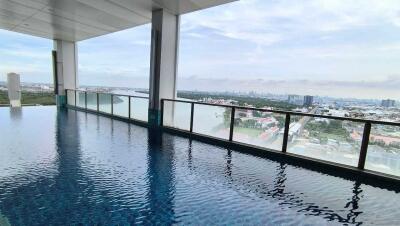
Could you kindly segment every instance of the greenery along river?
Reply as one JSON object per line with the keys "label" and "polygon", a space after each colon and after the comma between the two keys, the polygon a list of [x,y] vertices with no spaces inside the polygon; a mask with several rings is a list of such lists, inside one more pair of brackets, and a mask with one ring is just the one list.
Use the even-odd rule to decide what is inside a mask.
{"label": "greenery along river", "polygon": [[[21,100],[23,105],[55,105],[55,96],[53,92],[38,92],[22,91],[22,96]],[[8,105],[9,103],[8,95],[7,91],[0,91],[0,104],[4,105]]]}

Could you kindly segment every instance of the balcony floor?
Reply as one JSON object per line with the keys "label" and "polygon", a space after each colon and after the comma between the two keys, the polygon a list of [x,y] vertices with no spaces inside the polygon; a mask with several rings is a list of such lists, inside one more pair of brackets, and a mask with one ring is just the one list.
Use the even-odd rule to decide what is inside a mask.
{"label": "balcony floor", "polygon": [[190,225],[336,225],[398,225],[400,195],[394,191],[374,187],[355,181],[348,180],[242,153],[164,133],[161,140],[152,139],[146,128],[100,116],[71,110],[57,111],[56,107],[25,107],[21,110],[0,109],[0,225],[68,225],[77,224],[92,225],[169,224]]}

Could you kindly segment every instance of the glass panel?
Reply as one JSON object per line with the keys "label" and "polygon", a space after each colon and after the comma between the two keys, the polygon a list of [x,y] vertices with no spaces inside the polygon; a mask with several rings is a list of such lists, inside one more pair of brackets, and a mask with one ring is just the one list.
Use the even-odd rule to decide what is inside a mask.
{"label": "glass panel", "polygon": [[400,176],[400,127],[396,126],[378,125],[372,125],[370,136],[370,140],[368,148],[366,161],[365,168],[368,169],[393,175]]}
{"label": "glass panel", "polygon": [[359,155],[364,124],[355,122],[329,119],[324,118],[300,116],[292,116],[289,132],[288,145],[288,152],[297,154],[313,158],[334,162],[353,166],[357,166],[358,164]]}
{"label": "glass panel", "polygon": [[225,139],[229,139],[229,135],[231,108],[217,106],[203,105],[199,104],[195,104],[194,109],[193,132],[211,136]]}
{"label": "glass panel", "polygon": [[92,93],[88,92],[87,95],[87,107],[88,109],[97,111],[97,95],[96,93]]}
{"label": "glass panel", "polygon": [[128,117],[129,117],[129,97],[125,96],[123,96],[113,95],[113,114],[117,116]]}
{"label": "glass panel", "polygon": [[143,121],[147,122],[148,120],[148,113],[149,101],[147,98],[143,98],[131,97],[131,118],[134,119]]}
{"label": "glass panel", "polygon": [[76,103],[77,107],[84,108],[85,108],[85,92],[83,91],[77,91],[76,94],[77,95],[76,99]]}
{"label": "glass panel", "polygon": [[73,90],[67,90],[67,99],[68,103],[67,104],[71,106],[75,106],[75,91]]}
{"label": "glass panel", "polygon": [[189,131],[190,129],[191,104],[189,103],[178,102],[172,101],[164,101],[164,113],[163,124],[166,126],[177,128]]}
{"label": "glass panel", "polygon": [[281,150],[283,141],[283,134],[285,122],[285,115],[268,112],[240,109],[237,108],[235,111],[235,123],[233,136],[233,140],[245,143],[264,147],[277,150]]}
{"label": "glass panel", "polygon": [[111,94],[109,94],[99,93],[99,111],[102,112],[111,114]]}

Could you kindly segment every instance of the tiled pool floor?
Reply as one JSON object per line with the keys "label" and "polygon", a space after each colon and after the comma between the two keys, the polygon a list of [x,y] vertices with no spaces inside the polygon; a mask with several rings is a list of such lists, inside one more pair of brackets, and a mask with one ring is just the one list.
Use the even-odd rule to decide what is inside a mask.
{"label": "tiled pool floor", "polygon": [[149,139],[148,129],[108,118],[71,110],[57,112],[56,107],[25,107],[21,110],[0,109],[0,225],[134,225],[138,224],[155,225],[359,225],[400,225],[400,195],[394,191],[377,188],[355,181],[348,180],[242,153],[164,133],[160,142]]}

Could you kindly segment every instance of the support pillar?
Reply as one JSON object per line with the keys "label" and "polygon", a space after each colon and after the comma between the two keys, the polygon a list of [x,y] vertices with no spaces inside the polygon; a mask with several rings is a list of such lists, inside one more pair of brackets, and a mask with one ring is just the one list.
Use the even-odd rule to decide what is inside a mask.
{"label": "support pillar", "polygon": [[161,120],[161,99],[165,98],[176,99],[176,84],[178,61],[179,34],[180,20],[179,16],[170,13],[163,9],[159,10],[153,11],[152,16],[151,53],[149,96],[149,110],[148,114],[149,124],[154,127],[160,126]]}
{"label": "support pillar", "polygon": [[54,40],[53,63],[54,88],[56,96],[56,102],[58,107],[64,107],[66,104],[66,89],[76,89],[77,85],[77,46],[75,42],[66,41],[60,40]]}

